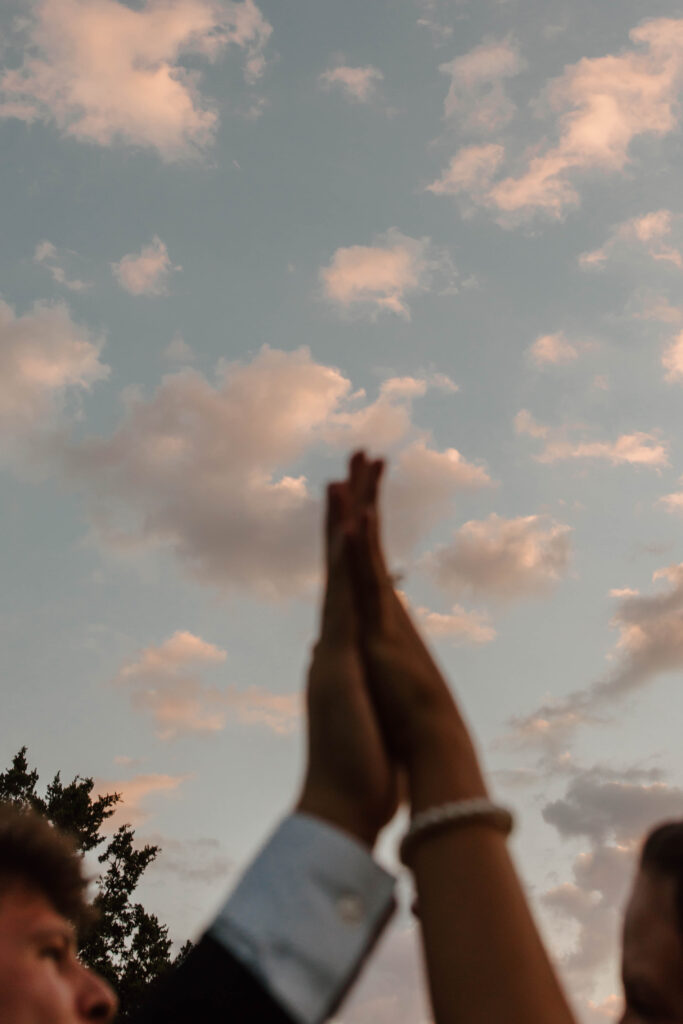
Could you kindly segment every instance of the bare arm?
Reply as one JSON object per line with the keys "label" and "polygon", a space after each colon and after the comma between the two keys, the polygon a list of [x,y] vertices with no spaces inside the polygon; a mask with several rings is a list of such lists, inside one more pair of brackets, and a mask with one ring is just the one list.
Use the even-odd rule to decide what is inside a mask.
{"label": "bare arm", "polygon": [[[573,1024],[573,1017],[538,934],[502,835],[484,823],[442,828],[416,843],[411,861],[417,886],[424,951],[436,1024]],[[485,785],[471,738],[448,687],[394,590],[381,550],[376,502],[381,463],[369,463],[361,452],[352,458],[349,483],[356,511],[356,527],[350,547],[351,568],[361,627],[361,646],[370,690],[387,746],[407,773],[412,813],[450,801],[486,795]]]}

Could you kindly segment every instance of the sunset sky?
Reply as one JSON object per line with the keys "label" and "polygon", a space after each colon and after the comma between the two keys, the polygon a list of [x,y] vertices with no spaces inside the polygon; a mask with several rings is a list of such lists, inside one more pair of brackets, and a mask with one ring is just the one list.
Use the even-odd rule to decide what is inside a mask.
{"label": "sunset sky", "polygon": [[[617,1018],[620,913],[641,835],[653,822],[683,814],[683,477],[683,244],[682,167],[683,19],[672,2],[624,0],[292,0],[5,0],[0,11],[0,441],[2,532],[0,769],[24,743],[42,776],[84,774],[125,797],[118,818],[164,848],[144,887],[144,901],[168,923],[175,942],[196,936],[252,854],[295,799],[302,766],[301,697],[317,620],[322,494],[356,445],[390,458],[385,495],[391,563],[475,731],[495,795],[515,808],[519,826],[512,845],[541,925],[585,1024]],[[379,954],[339,1019],[345,1024],[418,1024],[429,1019],[418,973],[415,931],[406,900]],[[396,826],[381,845],[382,860],[395,868]]]}

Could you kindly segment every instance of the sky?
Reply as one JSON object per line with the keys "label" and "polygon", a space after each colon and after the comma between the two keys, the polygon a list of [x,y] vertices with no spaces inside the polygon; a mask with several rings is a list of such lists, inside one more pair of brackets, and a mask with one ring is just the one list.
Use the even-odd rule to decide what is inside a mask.
{"label": "sky", "polygon": [[[583,1024],[615,1020],[619,1008],[618,953],[621,913],[642,835],[653,823],[682,814],[683,452],[679,441],[683,379],[683,211],[680,207],[683,21],[675,4],[575,0],[315,0],[96,0],[5,0],[0,15],[0,505],[2,512],[0,622],[4,708],[0,723],[2,765],[24,744],[42,777],[84,775],[124,797],[117,817],[163,848],[142,893],[178,943],[199,933],[247,862],[295,800],[303,766],[302,693],[319,610],[321,497],[357,445],[389,458],[385,502],[390,561],[476,735],[494,795],[517,813],[513,851],[543,932]],[[406,878],[400,912],[339,1020],[345,1024],[428,1022]],[[394,869],[398,822],[380,843],[380,858]]]}

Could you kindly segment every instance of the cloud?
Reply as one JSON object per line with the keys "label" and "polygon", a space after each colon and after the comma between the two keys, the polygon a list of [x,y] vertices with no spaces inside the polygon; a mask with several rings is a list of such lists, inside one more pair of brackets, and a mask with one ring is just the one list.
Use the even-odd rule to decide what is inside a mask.
{"label": "cloud", "polygon": [[629,33],[634,48],[617,55],[583,59],[567,68],[547,89],[547,104],[558,117],[558,141],[534,146],[523,174],[499,181],[490,191],[486,201],[503,212],[527,214],[539,211],[559,219],[569,207],[580,202],[574,179],[575,173],[589,171],[613,174],[621,171],[629,164],[631,143],[640,136],[663,137],[674,130],[678,123],[678,95],[683,79],[683,19],[657,18],[642,22]]}
{"label": "cloud", "polygon": [[639,293],[638,297],[641,303],[640,308],[632,315],[638,319],[653,320],[666,323],[679,324],[683,319],[683,309],[672,305],[664,294],[647,291],[643,294]]}
{"label": "cloud", "polygon": [[479,201],[482,201],[505,155],[504,147],[496,143],[477,145],[464,146],[452,157],[448,166],[440,178],[426,186],[426,190],[438,195],[458,195],[464,193]]}
{"label": "cloud", "polygon": [[195,359],[195,354],[190,346],[189,346],[180,333],[176,333],[169,344],[164,351],[163,355],[170,362],[180,364],[186,364],[191,362]]}
{"label": "cloud", "polygon": [[224,590],[243,586],[263,597],[274,598],[306,593],[319,577],[320,499],[299,467],[302,458],[315,453],[333,454],[339,468],[339,453],[360,445],[393,455],[387,485],[392,507],[387,506],[388,532],[394,552],[404,555],[428,527],[451,511],[454,495],[491,484],[485,469],[468,461],[457,449],[435,450],[426,431],[418,431],[411,420],[412,403],[426,387],[448,387],[440,377],[390,378],[374,400],[368,400],[339,369],[316,362],[306,348],[285,352],[265,347],[248,363],[220,364],[213,382],[189,367],[166,376],[152,396],[129,395],[121,421],[111,436],[64,442],[51,453],[52,462],[87,496],[89,518],[101,542],[121,550],[156,546],[171,550],[186,573],[197,582]]}
{"label": "cloud", "polygon": [[562,331],[557,333],[539,336],[528,349],[529,358],[539,367],[544,367],[548,365],[561,365],[570,363],[576,360],[579,354],[579,349],[578,345],[567,340]]}
{"label": "cloud", "polygon": [[386,530],[388,551],[403,554],[411,550],[423,534],[449,512],[455,495],[467,491],[475,491],[492,486],[493,482],[484,467],[468,462],[457,449],[451,448],[440,451],[430,448],[427,441],[422,437],[403,448],[395,459],[395,472],[389,475],[385,486]]}
{"label": "cloud", "polygon": [[612,994],[598,1004],[589,999],[585,1006],[584,1013],[582,1017],[583,1024],[605,1024],[605,1022],[615,1022],[621,1019],[624,1005],[623,996]]}
{"label": "cloud", "polygon": [[667,581],[669,588],[647,595],[629,593],[619,600],[611,624],[620,633],[610,659],[614,666],[598,681],[559,700],[545,703],[532,714],[514,719],[511,723],[515,735],[524,743],[553,747],[566,743],[579,726],[598,721],[612,713],[616,705],[631,694],[648,685],[659,675],[683,669],[683,564],[658,569],[653,575],[653,582]]}
{"label": "cloud", "polygon": [[[438,47],[451,39],[454,31],[453,27],[444,23],[444,16],[452,16],[452,8],[441,0],[416,0],[421,15],[415,24],[429,31],[434,46]],[[456,0],[456,4],[464,1]]]}
{"label": "cloud", "polygon": [[119,262],[111,264],[112,271],[122,288],[134,295],[167,295],[170,272],[182,270],[180,266],[172,266],[167,248],[158,236],[154,236],[150,245],[143,246],[139,254],[132,253],[125,255]]}
{"label": "cloud", "polygon": [[604,966],[619,948],[621,919],[630,879],[633,872],[634,852],[630,847],[611,845],[591,850],[578,856],[574,864],[572,882],[567,882],[545,892],[541,899],[542,904],[562,919],[573,923],[578,930],[573,948],[559,962],[573,982],[572,988],[580,992],[593,989],[596,969]]}
{"label": "cloud", "polygon": [[[677,128],[680,114],[678,98],[683,78],[683,19],[657,18],[644,21],[629,33],[633,47],[614,55],[583,59],[565,68],[563,74],[549,83],[535,109],[557,117],[555,138],[543,138],[527,148],[520,161],[520,171],[492,182],[493,175],[502,159],[502,148],[480,154],[487,174],[483,182],[467,170],[476,157],[476,149],[461,150],[442,177],[428,188],[438,194],[468,193],[476,204],[496,211],[501,226],[512,226],[539,213],[553,219],[561,219],[571,207],[580,204],[578,184],[588,174],[613,175],[624,171],[631,161],[631,145],[641,137],[662,138]],[[495,124],[498,111],[512,113],[499,86],[495,86],[489,115],[485,104],[481,123]],[[659,254],[654,258],[677,260],[674,251],[655,242],[652,251]],[[504,48],[499,55],[500,68],[515,68],[515,49],[506,57]],[[588,265],[601,263],[600,250],[593,254],[584,254]]]}
{"label": "cloud", "polygon": [[71,279],[62,265],[60,256],[55,245],[46,239],[36,245],[33,258],[35,263],[44,266],[50,273],[54,281],[72,291],[83,291],[90,287],[89,283],[76,278]]}
{"label": "cloud", "polygon": [[145,834],[144,842],[160,847],[159,854],[149,869],[151,875],[172,875],[184,884],[199,883],[210,885],[220,882],[224,885],[234,874],[237,866],[234,860],[224,853],[220,843],[215,839],[206,837],[196,839],[178,840],[166,835],[155,833]]}
{"label": "cloud", "polygon": [[[559,917],[566,931],[566,921],[575,926],[575,940],[562,958],[561,964],[576,992],[590,993],[597,979],[598,972],[609,960],[618,958],[622,917],[630,882],[636,867],[638,851],[645,834],[662,820],[680,818],[683,807],[683,790],[663,783],[657,771],[632,768],[622,771],[599,767],[580,772],[570,781],[564,798],[547,803],[542,812],[546,822],[554,826],[563,839],[582,839],[590,845],[574,860],[572,881],[554,887],[542,895],[541,902]],[[615,995],[598,1007],[589,1003],[591,1021],[607,1020],[620,1001]]]}
{"label": "cloud", "polygon": [[536,515],[507,519],[492,514],[485,520],[471,520],[460,527],[449,544],[435,549],[426,556],[425,566],[442,588],[458,593],[466,591],[503,600],[540,595],[551,589],[567,573],[571,551],[571,528],[544,515]]}
{"label": "cloud", "polygon": [[659,498],[657,503],[664,506],[668,512],[679,514],[683,513],[683,492],[675,492]]}
{"label": "cloud", "polygon": [[183,783],[194,777],[190,775],[173,775],[161,773],[138,774],[126,780],[109,780],[95,779],[94,790],[96,794],[117,793],[122,796],[108,825],[116,827],[122,824],[138,825],[148,819],[153,812],[149,806],[149,797],[154,794],[162,794],[170,795],[176,792]]}
{"label": "cloud", "polygon": [[526,67],[526,63],[521,57],[516,43],[510,36],[500,40],[485,40],[467,53],[439,66],[440,71],[450,76],[451,80],[447,96],[444,102],[444,118],[455,119],[464,130],[476,133],[488,133],[497,131],[507,125],[514,116],[516,108],[505,92],[503,81],[516,75]]}
{"label": "cloud", "polygon": [[446,251],[436,248],[428,238],[416,239],[404,235],[394,227],[378,238],[372,246],[358,245],[337,248],[328,267],[322,267],[319,274],[324,296],[341,310],[356,310],[374,317],[380,312],[388,311],[408,319],[411,312],[407,302],[408,296],[431,290],[437,279],[443,280],[448,291],[453,291],[456,272]]}
{"label": "cloud", "polygon": [[673,216],[670,210],[663,209],[635,217],[613,227],[605,244],[597,250],[583,253],[579,256],[579,264],[582,269],[601,269],[612,256],[623,248],[636,246],[644,251],[652,260],[669,262],[678,268],[683,270],[683,254],[668,242],[672,229]]}
{"label": "cloud", "polygon": [[621,435],[614,441],[572,440],[567,437],[567,428],[553,429],[537,422],[527,410],[522,410],[515,416],[515,429],[518,434],[525,435],[544,441],[544,449],[534,456],[535,460],[542,463],[579,459],[607,461],[613,465],[625,464],[647,466],[658,469],[669,465],[669,442],[661,439],[658,433],[635,432]]}
{"label": "cloud", "polygon": [[384,396],[419,397],[425,395],[430,387],[442,390],[448,393],[454,393],[459,390],[457,384],[444,373],[433,373],[418,377],[405,375],[401,377],[388,378],[382,382],[380,392]]}
{"label": "cloud", "polygon": [[299,718],[299,694],[276,694],[254,687],[244,691],[207,685],[199,678],[202,672],[225,662],[227,656],[225,651],[186,631],[177,631],[159,646],[146,648],[135,659],[123,665],[114,682],[129,693],[132,707],[152,715],[159,739],[166,740],[189,734],[208,734],[222,731],[230,718],[246,724],[258,724],[280,734],[291,731]]}
{"label": "cloud", "polygon": [[665,370],[665,379],[672,381],[679,381],[683,379],[683,331],[680,331],[671,341],[665,350],[662,355],[662,364]]}
{"label": "cloud", "polygon": [[626,845],[643,836],[656,822],[683,816],[683,789],[665,784],[656,771],[640,772],[636,770],[626,773],[600,768],[583,772],[572,779],[563,798],[548,803],[543,809],[543,820],[555,827],[562,838],[587,838],[596,846],[609,840]]}
{"label": "cloud", "polygon": [[364,971],[341,1010],[335,1018],[338,1024],[400,1024],[427,1024],[432,1018],[429,1007],[420,959],[418,931],[412,924],[392,924],[382,939],[368,969]]}
{"label": "cloud", "polygon": [[441,613],[433,611],[425,607],[415,607],[414,613],[422,630],[428,635],[433,637],[450,639],[454,644],[466,644],[481,645],[489,643],[495,639],[496,633],[486,613],[466,610],[460,605],[454,604],[449,613]]}
{"label": "cloud", "polygon": [[103,339],[95,336],[72,320],[68,308],[62,303],[36,303],[28,313],[18,316],[10,305],[0,299],[0,442],[29,441],[42,431],[54,427],[67,402],[88,390],[93,383],[107,377],[110,369],[99,360]]}
{"label": "cloud", "polygon": [[326,71],[319,76],[319,80],[323,86],[328,89],[336,87],[340,89],[344,95],[357,102],[366,103],[372,100],[376,95],[378,83],[382,81],[384,76],[380,70],[372,66],[355,67],[340,65]]}
{"label": "cloud", "polygon": [[252,0],[176,0],[172,5],[162,0],[148,0],[138,10],[115,0],[36,0],[33,19],[25,19],[25,50],[22,64],[16,68],[6,68],[0,77],[0,116],[54,123],[63,135],[108,147],[118,143],[154,149],[167,161],[197,157],[214,141],[219,115],[200,93],[200,73],[183,65],[187,55],[215,63],[230,46],[243,50],[247,82],[257,80],[264,68],[264,49],[272,29]]}

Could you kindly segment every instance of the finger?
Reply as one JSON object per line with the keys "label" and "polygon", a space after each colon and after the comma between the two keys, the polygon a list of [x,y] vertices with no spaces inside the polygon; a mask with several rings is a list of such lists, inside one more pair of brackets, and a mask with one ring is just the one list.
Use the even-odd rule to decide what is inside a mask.
{"label": "finger", "polygon": [[385,462],[381,459],[376,459],[370,465],[370,469],[367,482],[365,499],[367,505],[373,506],[377,504],[380,483],[385,467]]}
{"label": "finger", "polygon": [[345,483],[333,482],[328,485],[326,495],[325,536],[326,552],[326,563],[328,565],[335,537],[341,526],[345,509],[344,495]]}
{"label": "finger", "polygon": [[362,637],[367,638],[381,634],[389,624],[391,610],[389,600],[392,595],[392,586],[376,547],[371,541],[370,511],[366,510],[362,514],[356,528],[349,534],[348,547],[348,559],[354,594],[358,609]]}
{"label": "finger", "polygon": [[325,539],[326,545],[326,552],[329,553],[330,544],[338,513],[339,499],[337,493],[338,484],[334,483],[328,483],[326,491]]}
{"label": "finger", "polygon": [[354,515],[359,516],[366,502],[370,465],[363,450],[358,450],[352,456],[349,463],[349,474],[348,483],[351,496]]}
{"label": "finger", "polygon": [[321,640],[328,642],[349,642],[355,635],[355,616],[351,584],[345,551],[345,542],[349,517],[349,498],[348,489],[345,484],[333,484],[328,488],[327,535],[327,578],[323,604],[321,628]]}
{"label": "finger", "polygon": [[379,510],[379,493],[380,483],[385,465],[384,460],[378,459],[369,465],[368,475],[365,492],[365,510],[367,514],[368,530],[368,539],[372,552],[373,558],[377,565],[379,570],[389,576],[383,551],[381,540],[380,515]]}

